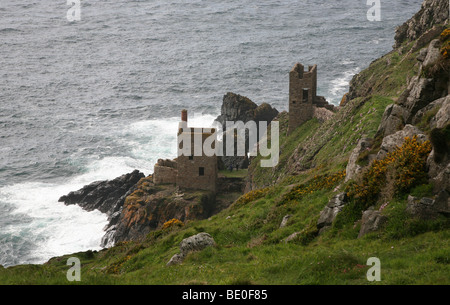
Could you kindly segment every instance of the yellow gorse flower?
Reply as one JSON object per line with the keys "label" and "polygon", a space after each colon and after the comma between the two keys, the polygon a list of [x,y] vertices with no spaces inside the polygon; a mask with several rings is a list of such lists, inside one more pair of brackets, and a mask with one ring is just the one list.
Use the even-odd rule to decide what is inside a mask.
{"label": "yellow gorse flower", "polygon": [[344,178],[346,174],[345,170],[336,173],[332,175],[323,175],[319,176],[317,175],[310,181],[306,183],[295,186],[289,193],[284,196],[283,201],[296,200],[300,200],[304,195],[311,194],[317,191],[325,189],[330,189],[333,187]]}
{"label": "yellow gorse flower", "polygon": [[174,226],[178,226],[179,227],[184,226],[184,223],[181,221],[177,219],[174,218],[164,223],[162,227],[163,230],[166,229],[170,228]]}
{"label": "yellow gorse flower", "polygon": [[411,137],[406,137],[402,146],[398,147],[392,152],[387,155],[384,159],[374,161],[363,175],[361,184],[352,184],[348,190],[347,195],[366,203],[375,200],[382,188],[386,183],[388,173],[394,180],[394,186],[397,193],[405,192],[419,182],[426,178],[425,164],[428,156],[432,148],[430,141],[426,141],[422,143],[418,142],[417,136]]}
{"label": "yellow gorse flower", "polygon": [[254,201],[263,197],[267,194],[270,188],[261,188],[263,189],[259,189],[251,191],[243,195],[237,199],[236,204],[245,204]]}

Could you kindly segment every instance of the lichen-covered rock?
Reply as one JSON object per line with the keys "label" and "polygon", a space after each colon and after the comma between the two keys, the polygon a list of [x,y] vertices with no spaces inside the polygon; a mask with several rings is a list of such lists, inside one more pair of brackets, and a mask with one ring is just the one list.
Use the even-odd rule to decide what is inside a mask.
{"label": "lichen-covered rock", "polygon": [[299,232],[295,232],[291,234],[286,238],[285,238],[284,242],[287,243],[292,241],[296,239],[296,237],[301,233]]}
{"label": "lichen-covered rock", "polygon": [[377,136],[380,135],[385,136],[390,135],[396,132],[403,127],[405,121],[406,113],[404,108],[396,104],[392,104],[387,106],[383,114],[380,125],[377,132]]}
{"label": "lichen-covered rock", "polygon": [[357,164],[358,159],[361,153],[369,149],[370,149],[371,144],[370,139],[364,138],[360,139],[357,145],[350,155],[348,163],[346,169],[346,176],[345,181],[348,181],[355,178],[362,171],[362,167],[361,166]]}
{"label": "lichen-covered rock", "polygon": [[[428,127],[430,129],[437,127],[436,114],[430,117],[429,118],[429,122],[423,122],[426,116],[431,113],[435,113],[442,108],[444,104],[447,104],[446,107],[439,116],[439,118],[443,118],[445,121],[445,117],[444,113],[450,111],[447,107],[450,107],[450,94],[448,96],[435,100],[417,112],[412,119],[412,124],[415,125],[428,123],[428,126],[424,125],[424,127]],[[444,126],[443,121],[441,121],[439,129]],[[448,114],[447,117],[448,119]]]}
{"label": "lichen-covered rock", "polygon": [[450,163],[447,156],[443,162],[435,162],[435,151],[433,150],[427,159],[427,165],[429,178],[431,183],[433,183],[434,187],[437,192],[441,190],[446,190],[450,191]]}
{"label": "lichen-covered rock", "polygon": [[429,48],[423,48],[419,51],[419,55],[415,58],[420,62],[423,62],[425,59],[427,55],[428,49]]}
{"label": "lichen-covered rock", "polygon": [[181,254],[176,254],[172,256],[172,257],[166,265],[168,266],[177,265],[182,263],[185,257],[184,255],[180,253]]}
{"label": "lichen-covered rock", "polygon": [[180,251],[182,254],[186,254],[193,251],[199,251],[209,246],[214,246],[215,242],[211,235],[207,233],[203,232],[198,234],[197,234],[188,238],[183,239],[181,243],[180,244]]}
{"label": "lichen-covered rock", "polygon": [[167,264],[169,266],[177,264],[181,264],[186,256],[191,252],[200,251],[207,247],[211,246],[215,246],[216,244],[214,240],[210,234],[203,232],[193,236],[183,239],[180,245],[180,253],[175,255],[171,258]]}
{"label": "lichen-covered rock", "polygon": [[448,191],[442,190],[435,199],[425,197],[419,198],[409,195],[406,210],[407,213],[414,217],[417,217],[424,220],[436,219],[440,215],[450,215],[450,199]]}
{"label": "lichen-covered rock", "polygon": [[377,231],[382,228],[382,227],[386,222],[388,218],[379,211],[371,209],[364,211],[363,214],[361,221],[361,227],[360,231],[358,235],[358,238],[360,238],[366,234],[368,233]]}
{"label": "lichen-covered rock", "polygon": [[447,95],[446,97],[439,100],[440,101],[442,101],[442,103],[439,110],[431,121],[431,127],[434,128],[443,128],[448,124],[450,123],[450,95]]}
{"label": "lichen-covered rock", "polygon": [[412,119],[419,110],[425,107],[433,101],[441,97],[435,89],[435,81],[431,78],[424,78],[419,76],[415,76],[411,78],[411,79],[406,90],[402,94],[399,98],[397,103],[403,108],[404,120],[406,123],[410,123]]}
{"label": "lichen-covered rock", "polygon": [[427,50],[427,54],[423,62],[423,68],[427,68],[432,66],[436,64],[441,55],[440,52],[441,43],[439,39],[435,39],[431,41]]}
{"label": "lichen-covered rock", "polygon": [[325,208],[320,212],[320,216],[318,221],[317,223],[317,227],[319,230],[325,227],[331,226],[338,213],[342,210],[346,203],[346,193],[344,192],[338,194],[332,198],[331,199]]}
{"label": "lichen-covered rock", "polygon": [[284,228],[287,224],[289,220],[292,216],[293,215],[287,214],[289,215],[285,215],[283,218],[279,228]]}

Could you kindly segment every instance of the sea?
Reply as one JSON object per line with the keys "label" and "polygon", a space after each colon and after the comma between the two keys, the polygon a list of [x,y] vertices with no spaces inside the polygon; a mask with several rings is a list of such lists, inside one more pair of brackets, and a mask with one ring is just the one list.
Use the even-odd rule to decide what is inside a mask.
{"label": "sea", "polygon": [[[297,61],[307,65],[318,64],[318,94],[325,96],[330,103],[337,105],[347,90],[352,76],[368,66],[374,60],[393,49],[395,28],[420,9],[422,0],[376,1],[350,0],[135,0],[0,0],[0,264],[6,267],[22,264],[41,264],[56,256],[88,250],[99,250],[107,217],[98,211],[86,212],[76,205],[66,206],[58,201],[59,197],[94,181],[114,178],[137,169],[148,175],[159,158],[172,158],[176,156],[176,131],[181,109],[188,109],[190,125],[210,126],[219,114],[223,97],[228,91],[246,96],[258,104],[267,102],[281,111],[288,109],[288,73]],[[378,14],[380,21],[369,21],[368,15]]]}

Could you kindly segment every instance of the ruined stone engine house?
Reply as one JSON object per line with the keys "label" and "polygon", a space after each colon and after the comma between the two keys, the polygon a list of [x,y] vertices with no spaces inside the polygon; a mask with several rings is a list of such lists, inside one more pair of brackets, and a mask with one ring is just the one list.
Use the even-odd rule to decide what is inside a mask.
{"label": "ruined stone engine house", "polygon": [[333,111],[333,106],[329,104],[323,96],[317,96],[317,65],[309,66],[307,71],[304,70],[304,66],[300,63],[296,63],[289,73],[289,119],[288,134],[290,134],[299,126],[305,122],[313,118],[314,114],[314,107],[323,107]]}
{"label": "ruined stone engine house", "polygon": [[178,137],[191,138],[191,154],[178,156],[175,160],[165,160],[159,159],[157,163],[154,167],[153,181],[156,185],[170,183],[174,184],[181,189],[195,189],[211,191],[215,193],[217,188],[218,167],[217,156],[207,156],[203,153],[199,156],[194,155],[194,138],[199,135],[202,140],[202,145],[205,140],[215,133],[215,129],[210,127],[210,132],[205,132],[203,128],[197,127],[187,127],[187,110],[182,110],[181,115],[181,121],[178,130]]}

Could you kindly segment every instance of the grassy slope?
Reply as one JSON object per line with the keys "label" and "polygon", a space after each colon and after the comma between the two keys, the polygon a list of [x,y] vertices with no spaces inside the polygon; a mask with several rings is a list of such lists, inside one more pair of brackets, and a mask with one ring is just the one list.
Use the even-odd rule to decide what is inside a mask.
{"label": "grassy slope", "polygon": [[[366,96],[354,100],[326,123],[321,124],[316,120],[310,120],[286,138],[286,118],[280,117],[281,136],[280,143],[282,151],[277,169],[255,167],[255,161],[249,171],[253,176],[255,184],[267,187],[260,196],[254,192],[208,220],[190,222],[183,227],[149,233],[145,241],[121,243],[112,248],[97,252],[85,252],[52,259],[46,265],[32,266],[18,266],[0,270],[0,284],[66,284],[67,258],[76,255],[82,262],[82,284],[369,284],[366,278],[366,262],[369,257],[378,257],[381,261],[381,284],[450,284],[449,245],[450,230],[440,221],[425,223],[405,219],[403,211],[405,207],[405,198],[401,198],[389,205],[385,212],[391,216],[386,230],[357,239],[359,225],[349,225],[328,231],[318,237],[309,234],[314,228],[320,212],[334,194],[333,189],[339,182],[324,188],[317,188],[297,200],[286,200],[283,196],[291,190],[294,185],[308,184],[318,175],[331,174],[344,169],[348,156],[361,136],[373,137],[375,133],[385,107],[396,99],[404,87],[414,68],[416,54],[399,54],[394,51],[371,64],[369,68],[361,73],[360,86],[370,85],[372,89]],[[178,250],[181,240],[199,232],[209,232],[214,238],[218,246],[190,254],[182,265],[167,267],[166,263]],[[293,154],[298,158],[304,158],[298,162],[305,170],[294,176],[289,175]],[[293,242],[286,244],[283,240],[294,232],[302,232]],[[285,214],[293,215],[285,228],[278,228]]]}

